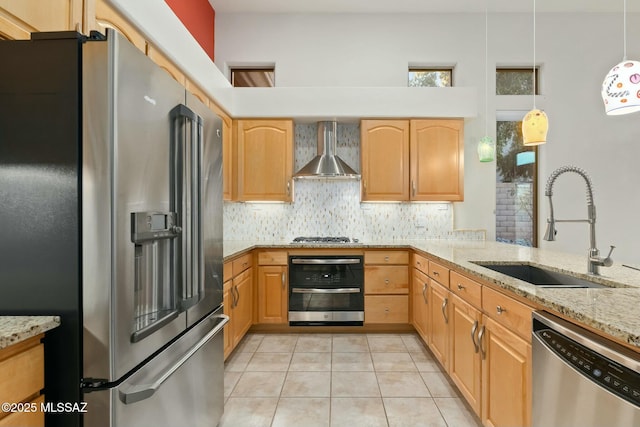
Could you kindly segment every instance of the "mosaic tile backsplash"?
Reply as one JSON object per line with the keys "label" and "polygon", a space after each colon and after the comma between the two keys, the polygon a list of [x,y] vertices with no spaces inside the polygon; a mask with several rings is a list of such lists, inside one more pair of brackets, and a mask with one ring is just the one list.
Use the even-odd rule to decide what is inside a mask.
{"label": "mosaic tile backsplash", "polygon": [[[448,203],[360,203],[360,180],[301,179],[294,181],[294,204],[240,203],[224,203],[224,235],[226,240],[279,241],[289,241],[298,236],[346,236],[364,241],[398,239],[449,239],[482,240],[485,236],[484,231],[453,231],[453,207]],[[337,154],[357,172],[360,168],[360,129],[358,124],[339,124]],[[295,124],[295,170],[299,170],[317,154],[317,124]]]}

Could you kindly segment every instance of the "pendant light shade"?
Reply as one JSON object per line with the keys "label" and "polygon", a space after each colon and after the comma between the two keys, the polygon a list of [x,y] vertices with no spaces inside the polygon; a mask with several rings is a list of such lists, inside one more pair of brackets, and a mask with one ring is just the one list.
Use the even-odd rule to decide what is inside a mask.
{"label": "pendant light shade", "polygon": [[481,162],[492,162],[495,157],[495,142],[490,136],[486,136],[481,138],[478,144],[477,149],[479,160]]}
{"label": "pendant light shade", "polygon": [[528,112],[523,119],[522,123],[523,145],[530,146],[545,144],[548,130],[548,122],[547,115],[542,111],[534,108],[534,109]]}
{"label": "pendant light shade", "polygon": [[603,82],[601,95],[604,103],[606,115],[620,115],[640,111],[640,61],[623,60],[609,71]]}

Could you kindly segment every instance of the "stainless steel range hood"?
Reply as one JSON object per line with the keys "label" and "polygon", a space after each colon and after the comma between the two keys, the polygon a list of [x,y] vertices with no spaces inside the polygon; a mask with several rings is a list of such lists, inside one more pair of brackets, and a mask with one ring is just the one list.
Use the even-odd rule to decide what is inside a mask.
{"label": "stainless steel range hood", "polygon": [[295,178],[340,178],[359,179],[360,175],[340,158],[336,155],[337,137],[337,122],[333,121],[318,122],[317,156],[315,157],[295,174]]}

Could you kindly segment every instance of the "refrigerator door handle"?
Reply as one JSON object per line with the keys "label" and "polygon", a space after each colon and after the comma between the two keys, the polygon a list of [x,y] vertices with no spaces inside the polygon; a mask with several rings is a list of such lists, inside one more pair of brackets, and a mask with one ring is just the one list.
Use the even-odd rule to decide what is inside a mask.
{"label": "refrigerator door handle", "polygon": [[170,376],[174,373],[191,357],[202,347],[216,335],[220,332],[229,320],[229,316],[222,314],[209,317],[211,320],[215,319],[219,319],[218,324],[192,347],[172,365],[162,372],[155,378],[150,381],[143,384],[131,385],[127,391],[119,390],[119,397],[122,402],[126,404],[132,404],[149,398],[155,394],[155,393]]}
{"label": "refrigerator door handle", "polygon": [[179,308],[183,311],[196,304],[204,297],[204,252],[202,236],[202,185],[203,119],[184,104],[179,104],[172,110],[170,115],[175,125],[173,155],[172,189],[173,195],[172,200],[183,230],[181,248],[176,251],[178,255],[174,261],[176,276],[181,286],[179,293],[181,299]]}

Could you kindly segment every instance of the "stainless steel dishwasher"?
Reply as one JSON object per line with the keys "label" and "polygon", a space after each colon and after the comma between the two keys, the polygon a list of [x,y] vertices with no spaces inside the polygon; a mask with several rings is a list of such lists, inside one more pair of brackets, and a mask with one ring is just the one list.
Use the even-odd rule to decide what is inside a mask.
{"label": "stainless steel dishwasher", "polygon": [[640,355],[624,347],[550,314],[534,311],[532,345],[533,368],[532,423],[534,427],[569,427],[640,426]]}

